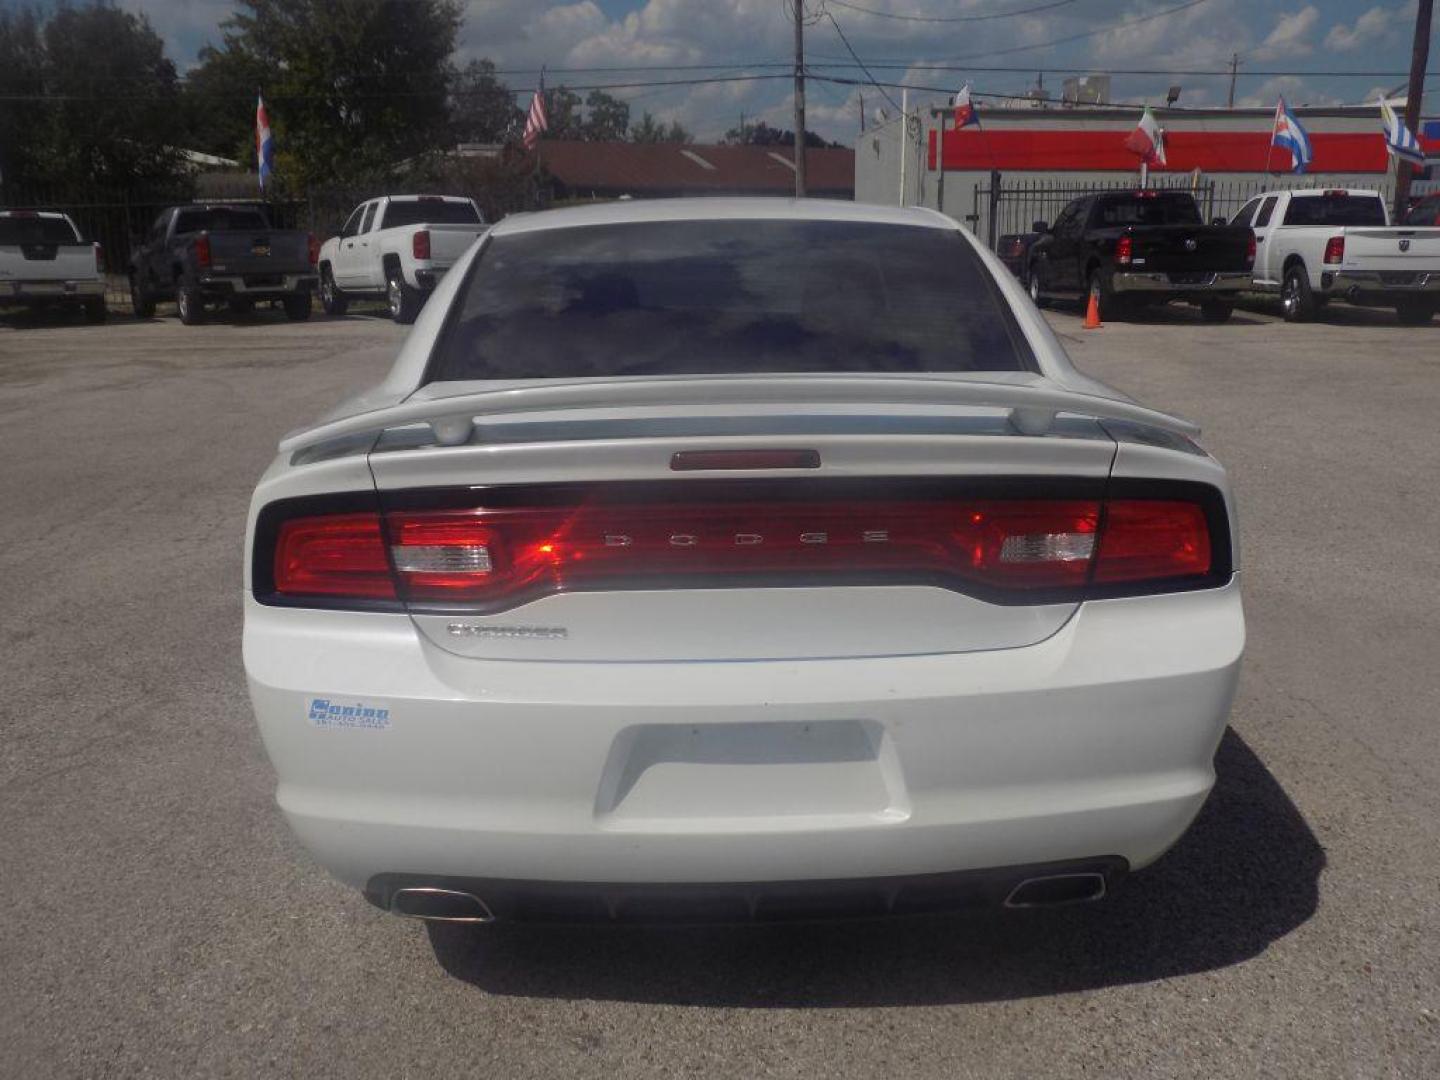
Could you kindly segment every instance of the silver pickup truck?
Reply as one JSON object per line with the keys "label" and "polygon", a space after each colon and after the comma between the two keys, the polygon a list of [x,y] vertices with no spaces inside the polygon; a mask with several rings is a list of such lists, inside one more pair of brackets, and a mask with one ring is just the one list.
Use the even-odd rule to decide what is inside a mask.
{"label": "silver pickup truck", "polygon": [[90,322],[104,322],[106,315],[103,254],[98,243],[83,241],[73,221],[64,213],[35,210],[0,210],[0,305],[16,305],[36,308],[56,305],[79,306]]}
{"label": "silver pickup truck", "polygon": [[1406,224],[1392,227],[1383,197],[1376,190],[1314,189],[1267,193],[1254,198],[1231,220],[1233,225],[1249,225],[1256,236],[1257,255],[1254,267],[1254,289],[1280,294],[1285,318],[1293,322],[1309,321],[1331,299],[1363,306],[1393,307],[1402,323],[1419,326],[1429,322],[1440,307],[1440,228]]}

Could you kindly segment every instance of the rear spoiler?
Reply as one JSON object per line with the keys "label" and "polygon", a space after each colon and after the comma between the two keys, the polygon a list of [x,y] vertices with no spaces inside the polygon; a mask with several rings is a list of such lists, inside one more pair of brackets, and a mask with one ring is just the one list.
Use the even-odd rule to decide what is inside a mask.
{"label": "rear spoiler", "polygon": [[290,433],[278,443],[284,454],[340,439],[354,439],[417,424],[429,425],[440,445],[461,445],[469,441],[477,418],[582,409],[730,404],[803,404],[944,405],[1009,409],[1009,421],[1019,434],[1039,436],[1048,432],[1060,412],[1101,420],[1126,421],[1193,438],[1201,432],[1194,423],[1127,401],[1060,388],[930,378],[890,377],[797,377],[743,378],[715,376],[572,383],[477,391],[448,398],[412,401],[349,416]]}

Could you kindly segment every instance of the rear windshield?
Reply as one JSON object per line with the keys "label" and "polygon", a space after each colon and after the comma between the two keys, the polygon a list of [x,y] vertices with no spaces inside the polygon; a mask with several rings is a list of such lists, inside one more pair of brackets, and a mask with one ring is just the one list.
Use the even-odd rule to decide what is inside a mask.
{"label": "rear windshield", "polygon": [[1202,223],[1197,205],[1191,196],[1184,194],[1151,196],[1105,196],[1098,201],[1095,221],[1098,226],[1145,225],[1197,225]]}
{"label": "rear windshield", "polygon": [[175,234],[183,234],[204,231],[248,231],[265,230],[269,228],[268,222],[263,213],[257,209],[216,207],[181,211],[177,218]]}
{"label": "rear windshield", "polygon": [[391,202],[385,212],[380,227],[388,228],[422,224],[481,224],[481,219],[474,205],[468,201],[452,202],[439,199],[422,199],[418,200]]}
{"label": "rear windshield", "polygon": [[21,245],[44,244],[49,245],[78,243],[79,238],[67,219],[56,217],[30,217],[0,216],[0,245]]}
{"label": "rear windshield", "polygon": [[1033,370],[1033,358],[995,282],[967,242],[954,231],[922,227],[823,221],[736,220],[620,224],[538,231],[494,238],[479,257],[429,365],[429,381],[648,375],[795,372],[950,372]]}
{"label": "rear windshield", "polygon": [[1284,224],[1302,226],[1384,226],[1386,222],[1383,202],[1378,196],[1330,195],[1319,194],[1307,196],[1293,196],[1286,211]]}

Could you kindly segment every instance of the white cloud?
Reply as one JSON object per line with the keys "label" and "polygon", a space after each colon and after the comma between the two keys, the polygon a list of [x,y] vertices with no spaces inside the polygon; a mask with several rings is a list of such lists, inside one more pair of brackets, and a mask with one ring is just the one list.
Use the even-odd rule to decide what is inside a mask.
{"label": "white cloud", "polygon": [[1325,48],[1335,51],[1349,51],[1382,38],[1394,27],[1403,14],[1400,10],[1392,13],[1377,5],[1360,15],[1351,28],[1340,22],[1331,28],[1324,40]]}
{"label": "white cloud", "polygon": [[1292,14],[1282,15],[1255,55],[1264,58],[1309,54],[1313,48],[1309,39],[1320,19],[1319,10],[1312,4]]}

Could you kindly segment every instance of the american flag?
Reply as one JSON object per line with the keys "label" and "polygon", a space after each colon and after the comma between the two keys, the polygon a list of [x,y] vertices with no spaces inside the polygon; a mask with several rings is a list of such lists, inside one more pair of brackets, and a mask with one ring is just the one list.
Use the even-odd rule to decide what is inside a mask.
{"label": "american flag", "polygon": [[534,94],[528,114],[522,141],[527,151],[533,151],[542,134],[548,130],[548,119],[545,102],[544,75],[543,70],[540,75],[539,85]]}

